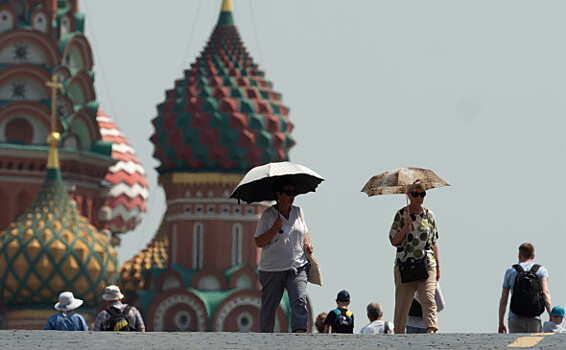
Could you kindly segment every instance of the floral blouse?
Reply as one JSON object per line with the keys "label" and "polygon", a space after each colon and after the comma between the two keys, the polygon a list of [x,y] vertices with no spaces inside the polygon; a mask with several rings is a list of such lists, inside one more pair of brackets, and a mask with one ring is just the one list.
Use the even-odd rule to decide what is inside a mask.
{"label": "floral blouse", "polygon": [[[438,234],[437,227],[433,212],[425,208],[422,213],[418,214],[411,213],[410,216],[412,220],[409,230],[399,245],[397,245],[396,262],[405,262],[408,258],[421,259],[426,256],[428,266],[435,266],[436,262],[433,247],[438,238]],[[404,225],[404,218],[406,214],[407,206],[397,211],[389,235],[391,241],[393,237]]]}

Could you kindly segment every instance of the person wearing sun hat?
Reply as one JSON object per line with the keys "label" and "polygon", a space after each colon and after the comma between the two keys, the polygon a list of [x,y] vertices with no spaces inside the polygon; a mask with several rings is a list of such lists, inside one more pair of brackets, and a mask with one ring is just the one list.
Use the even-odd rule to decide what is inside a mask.
{"label": "person wearing sun hat", "polygon": [[79,314],[78,314],[73,311],[83,304],[83,300],[75,298],[72,292],[67,291],[61,293],[59,296],[59,302],[56,303],[54,307],[58,312],[50,317],[45,327],[45,330],[77,331],[88,331],[88,328],[84,318]]}
{"label": "person wearing sun hat", "polygon": [[563,320],[565,315],[565,311],[563,307],[559,306],[554,306],[551,311],[550,316],[550,320],[543,323],[542,333],[566,333],[566,330],[560,325]]}
{"label": "person wearing sun hat", "polygon": [[102,297],[106,302],[107,309],[101,311],[96,317],[93,329],[95,331],[132,331],[145,332],[145,326],[140,312],[135,307],[122,303],[121,301],[124,297],[117,285],[110,285],[105,288],[104,293]]}

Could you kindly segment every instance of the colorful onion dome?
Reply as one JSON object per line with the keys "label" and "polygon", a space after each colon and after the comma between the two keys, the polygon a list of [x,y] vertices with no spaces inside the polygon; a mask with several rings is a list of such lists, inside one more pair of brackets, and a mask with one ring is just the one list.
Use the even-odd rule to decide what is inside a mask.
{"label": "colorful onion dome", "polygon": [[0,234],[0,302],[5,305],[14,306],[51,304],[62,291],[70,290],[88,306],[97,306],[100,302],[100,295],[106,285],[114,283],[117,279],[117,261],[115,252],[108,243],[108,237],[99,233],[77,210],[73,203],[69,198],[62,181],[56,149],[60,139],[59,133],[51,133],[48,139],[50,151],[45,180],[35,200],[25,213]]}
{"label": "colorful onion dome", "polygon": [[144,288],[145,282],[146,272],[154,268],[162,269],[166,267],[168,259],[168,244],[167,231],[163,229],[164,225],[163,223],[154,237],[149,243],[146,248],[126,262],[120,269],[120,287],[123,292],[135,292]]}
{"label": "colorful onion dome", "polygon": [[116,164],[110,167],[105,179],[111,186],[109,196],[105,204],[112,209],[111,217],[105,226],[111,231],[115,233],[122,233],[133,230],[141,221],[146,210],[148,197],[148,187],[145,170],[136,155],[135,151],[124,135],[114,122],[112,118],[99,109],[96,117],[103,141],[112,143],[112,158],[119,160]]}
{"label": "colorful onion dome", "polygon": [[209,172],[213,171],[236,172],[244,172],[255,166],[268,162],[288,160],[288,151],[295,143],[290,134],[294,126],[288,119],[288,108],[281,103],[281,95],[272,90],[272,83],[264,79],[264,72],[260,70],[246,50],[233,20],[231,1],[224,0],[220,17],[203,52],[185,73],[184,78],[176,81],[173,89],[167,91],[165,101],[157,106],[158,114],[152,121],[155,131],[150,139],[155,146],[154,157],[162,163],[157,169],[160,174],[172,171],[192,171]]}

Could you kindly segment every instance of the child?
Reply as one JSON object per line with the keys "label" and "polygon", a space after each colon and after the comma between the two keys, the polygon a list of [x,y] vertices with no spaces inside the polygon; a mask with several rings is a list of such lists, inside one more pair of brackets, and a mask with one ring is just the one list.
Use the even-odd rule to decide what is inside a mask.
{"label": "child", "polygon": [[560,306],[556,306],[552,308],[550,315],[550,321],[544,322],[542,330],[543,333],[565,333],[566,331],[560,324],[562,323],[565,313],[564,308]]}
{"label": "child", "polygon": [[367,311],[367,316],[370,322],[369,324],[365,326],[361,329],[360,334],[393,334],[394,327],[392,323],[381,320],[383,313],[380,304],[376,302],[373,302],[368,305],[366,309]]}
{"label": "child", "polygon": [[316,318],[315,323],[315,327],[319,333],[324,333],[325,326],[324,321],[326,320],[327,314],[328,313],[322,312],[324,313],[320,313]]}
{"label": "child", "polygon": [[354,326],[354,316],[352,312],[348,308],[350,301],[350,294],[345,290],[343,290],[338,293],[336,300],[337,305],[337,309],[330,311],[324,322],[325,326],[324,332],[328,334],[331,328],[333,333],[348,333],[352,334]]}

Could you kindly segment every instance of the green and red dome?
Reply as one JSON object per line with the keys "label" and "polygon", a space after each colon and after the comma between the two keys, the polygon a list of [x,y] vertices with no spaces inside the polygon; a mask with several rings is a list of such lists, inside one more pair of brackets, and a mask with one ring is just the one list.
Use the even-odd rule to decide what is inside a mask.
{"label": "green and red dome", "polygon": [[222,9],[218,22],[207,44],[202,53],[185,73],[184,78],[176,81],[173,89],[167,91],[165,101],[157,106],[158,114],[152,121],[155,131],[150,139],[155,146],[154,157],[162,163],[157,169],[160,174],[174,171],[203,172],[244,172],[255,166],[269,162],[288,160],[288,152],[295,142],[290,135],[294,125],[288,119],[289,109],[281,103],[281,95],[272,90],[272,83],[264,79],[264,72],[260,70],[246,50],[236,27],[233,23],[231,8],[227,7]]}

